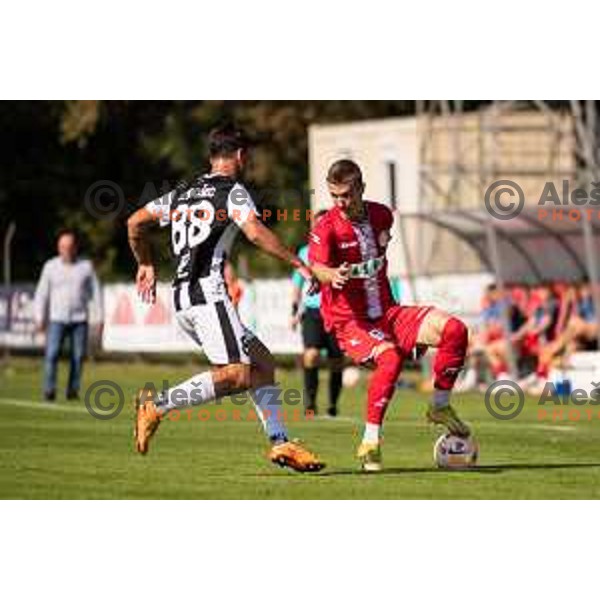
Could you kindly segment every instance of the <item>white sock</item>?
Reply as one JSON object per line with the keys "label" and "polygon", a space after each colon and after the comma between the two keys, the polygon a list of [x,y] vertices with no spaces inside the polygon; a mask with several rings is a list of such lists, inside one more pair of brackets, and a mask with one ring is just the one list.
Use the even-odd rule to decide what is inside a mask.
{"label": "white sock", "polygon": [[267,385],[251,390],[250,394],[254,402],[254,406],[263,426],[265,433],[271,442],[276,443],[282,443],[288,441],[288,436],[286,427],[283,421],[283,408],[279,403],[279,398],[281,394],[281,388],[276,385]]}
{"label": "white sock", "polygon": [[363,438],[363,442],[368,443],[374,443],[378,444],[380,440],[380,432],[381,426],[377,424],[367,423],[366,422],[365,426]]}
{"label": "white sock", "polygon": [[433,397],[433,406],[436,408],[443,408],[449,405],[450,396],[451,392],[450,390],[443,390],[435,389]]}
{"label": "white sock", "polygon": [[162,413],[166,413],[174,409],[185,409],[191,406],[196,406],[213,401],[216,397],[212,373],[208,371],[195,376],[188,380],[179,384],[174,387],[160,393],[156,403],[157,407]]}
{"label": "white sock", "polygon": [[464,386],[474,387],[477,383],[478,375],[476,368],[468,368],[465,373],[462,381]]}

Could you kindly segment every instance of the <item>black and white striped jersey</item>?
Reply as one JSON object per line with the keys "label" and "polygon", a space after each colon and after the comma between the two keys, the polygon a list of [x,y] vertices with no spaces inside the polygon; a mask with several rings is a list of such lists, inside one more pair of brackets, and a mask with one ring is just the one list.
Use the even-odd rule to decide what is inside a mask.
{"label": "black and white striped jersey", "polygon": [[173,297],[176,311],[180,311],[192,306],[218,302],[228,297],[223,276],[224,264],[240,227],[246,222],[252,213],[256,214],[256,207],[248,190],[239,182],[232,178],[218,174],[207,174],[196,177],[190,182],[180,184],[172,191],[146,205],[146,209],[157,217],[161,226],[171,225],[171,249],[177,262],[176,274],[173,283]]}

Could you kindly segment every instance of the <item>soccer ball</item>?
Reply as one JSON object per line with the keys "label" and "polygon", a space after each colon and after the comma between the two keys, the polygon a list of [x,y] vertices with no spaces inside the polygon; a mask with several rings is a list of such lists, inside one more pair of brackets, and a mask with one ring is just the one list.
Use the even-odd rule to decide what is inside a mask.
{"label": "soccer ball", "polygon": [[439,468],[456,470],[474,467],[477,463],[479,451],[479,445],[472,437],[465,439],[447,433],[438,438],[434,446],[433,454],[435,463]]}

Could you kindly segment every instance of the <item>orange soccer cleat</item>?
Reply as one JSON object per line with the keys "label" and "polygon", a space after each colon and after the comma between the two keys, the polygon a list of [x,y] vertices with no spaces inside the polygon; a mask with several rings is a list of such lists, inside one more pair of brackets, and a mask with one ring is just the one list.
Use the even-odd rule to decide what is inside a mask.
{"label": "orange soccer cleat", "polygon": [[148,451],[150,438],[154,435],[160,423],[161,415],[157,412],[152,390],[140,389],[135,400],[135,407],[136,411],[135,416],[134,435],[136,451],[141,454],[146,454]]}
{"label": "orange soccer cleat", "polygon": [[323,469],[325,465],[318,457],[302,445],[299,440],[293,440],[272,446],[268,456],[273,463],[283,467],[287,467],[299,472],[317,472]]}

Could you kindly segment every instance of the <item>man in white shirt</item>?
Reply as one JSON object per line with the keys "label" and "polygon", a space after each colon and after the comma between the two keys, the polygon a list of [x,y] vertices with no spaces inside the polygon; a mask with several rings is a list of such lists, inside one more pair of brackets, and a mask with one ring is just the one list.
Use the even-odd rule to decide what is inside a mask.
{"label": "man in white shirt", "polygon": [[44,397],[46,401],[54,401],[56,397],[57,366],[61,348],[65,339],[69,341],[70,372],[65,396],[70,400],[77,399],[81,382],[82,368],[87,346],[88,326],[88,308],[91,301],[95,304],[99,322],[103,323],[103,306],[100,286],[91,261],[79,258],[77,235],[73,230],[64,230],[59,234],[57,242],[58,255],[45,263],[36,289],[34,307],[36,324],[39,331],[46,331],[46,342],[44,380]]}

